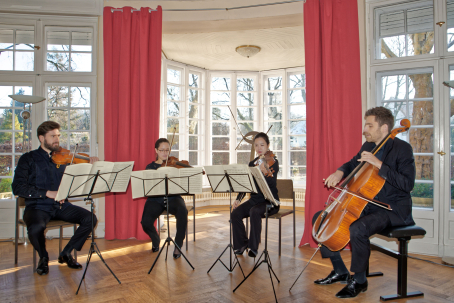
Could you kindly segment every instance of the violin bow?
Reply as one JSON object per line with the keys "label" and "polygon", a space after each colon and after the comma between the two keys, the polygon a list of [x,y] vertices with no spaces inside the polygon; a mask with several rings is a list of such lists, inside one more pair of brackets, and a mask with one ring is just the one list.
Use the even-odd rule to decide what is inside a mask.
{"label": "violin bow", "polygon": [[173,142],[175,135],[176,131],[176,127],[174,124],[174,130],[170,146],[169,150],[169,154],[167,155],[166,164],[166,168],[168,164],[168,159],[171,152],[172,146],[173,146]]}
{"label": "violin bow", "polygon": [[230,112],[231,112],[232,117],[234,120],[242,137],[242,138],[235,149],[236,151],[244,139],[245,138],[241,131],[241,130],[238,123],[237,122],[231,109],[230,106],[226,106],[228,107]]}
{"label": "violin bow", "polygon": [[78,142],[75,147],[75,152],[74,150],[73,156],[69,165],[72,165],[78,148]]}

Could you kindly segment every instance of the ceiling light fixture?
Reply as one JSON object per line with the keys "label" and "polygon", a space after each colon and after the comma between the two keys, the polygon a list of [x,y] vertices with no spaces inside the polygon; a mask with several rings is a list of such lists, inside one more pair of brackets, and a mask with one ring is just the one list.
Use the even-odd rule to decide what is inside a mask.
{"label": "ceiling light fixture", "polygon": [[241,45],[243,46],[239,46],[235,49],[236,51],[236,52],[245,57],[249,58],[255,55],[261,51],[261,48],[257,46],[251,45]]}

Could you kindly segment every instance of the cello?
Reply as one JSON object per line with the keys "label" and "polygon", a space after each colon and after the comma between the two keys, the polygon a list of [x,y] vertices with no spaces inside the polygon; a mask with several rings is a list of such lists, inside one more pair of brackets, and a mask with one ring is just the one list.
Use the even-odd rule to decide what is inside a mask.
{"label": "cello", "polygon": [[[383,187],[386,180],[378,175],[379,169],[368,162],[362,162],[347,176],[342,184],[334,190],[329,197],[328,202],[332,201],[319,216],[313,226],[312,233],[313,237],[320,245],[322,244],[332,251],[338,251],[345,247],[350,240],[349,226],[359,218],[366,205],[370,203],[386,209],[391,210],[388,204],[377,201],[373,199],[380,191]],[[383,139],[371,152],[374,155],[380,150],[389,139],[393,139],[400,133],[407,131],[411,125],[409,119],[404,119],[400,122],[402,127],[393,129],[388,136]]]}

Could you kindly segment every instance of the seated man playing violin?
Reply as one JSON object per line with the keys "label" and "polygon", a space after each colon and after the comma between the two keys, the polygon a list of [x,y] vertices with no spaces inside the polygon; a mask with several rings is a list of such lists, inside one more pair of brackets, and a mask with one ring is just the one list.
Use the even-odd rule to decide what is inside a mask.
{"label": "seated man playing violin", "polygon": [[[338,251],[331,251],[325,246],[321,247],[322,258],[330,258],[334,270],[325,278],[313,282],[320,285],[327,285],[339,282],[347,285],[337,293],[335,297],[344,298],[356,297],[360,293],[366,291],[368,286],[366,275],[370,253],[370,244],[369,237],[391,226],[397,226],[414,225],[412,214],[412,201],[410,193],[414,186],[415,178],[415,166],[412,148],[410,144],[398,138],[388,139],[375,155],[371,151],[389,135],[394,125],[394,118],[390,110],[383,107],[375,107],[365,112],[365,123],[363,134],[366,140],[357,155],[343,165],[325,180],[325,184],[328,188],[336,186],[343,178],[347,176],[362,162],[367,162],[378,168],[378,176],[384,179],[385,183],[374,199],[375,200],[389,204],[392,210],[384,209],[370,203],[366,205],[360,217],[350,225],[351,263],[350,270],[355,273],[351,277]],[[314,215],[313,224],[317,220],[319,213]]]}
{"label": "seated man playing violin", "polygon": [[[58,263],[66,263],[68,267],[78,269],[83,267],[70,256],[73,249],[80,251],[91,232],[92,220],[91,212],[81,207],[73,205],[66,200],[55,201],[56,196],[66,165],[58,165],[52,162],[52,153],[60,149],[60,125],[52,121],[45,121],[38,127],[37,134],[40,144],[39,148],[24,154],[19,159],[12,184],[13,194],[25,198],[25,208],[23,219],[26,224],[29,239],[34,248],[38,253],[40,258],[37,269],[38,275],[46,275],[49,271],[49,256],[46,249],[45,234],[46,224],[51,220],[61,220],[72,223],[79,224],[79,227],[58,257]],[[98,161],[98,157],[91,157],[90,162]],[[93,222],[96,226],[96,216]]]}

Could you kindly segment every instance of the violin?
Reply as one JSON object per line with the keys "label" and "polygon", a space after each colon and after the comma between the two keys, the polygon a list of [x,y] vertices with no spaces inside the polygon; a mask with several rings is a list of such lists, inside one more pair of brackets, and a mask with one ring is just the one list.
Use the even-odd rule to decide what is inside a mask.
{"label": "violin", "polygon": [[167,158],[169,159],[163,160],[161,167],[166,167],[185,168],[192,168],[192,166],[190,166],[188,161],[184,160],[181,160],[181,161],[177,158],[173,156],[171,156]]}
{"label": "violin", "polygon": [[259,156],[259,158],[253,163],[257,166],[259,166],[263,163],[265,163],[265,165],[264,166],[267,171],[267,172],[263,174],[267,177],[272,177],[275,171],[274,170],[272,167],[274,165],[275,161],[275,157],[274,153],[270,150],[269,150],[263,155]]}
{"label": "violin", "polygon": [[75,154],[70,152],[70,150],[65,149],[61,147],[59,147],[61,148],[57,151],[52,152],[52,162],[58,165],[66,165],[84,163],[90,163],[90,159],[88,154],[82,153],[77,153]]}

